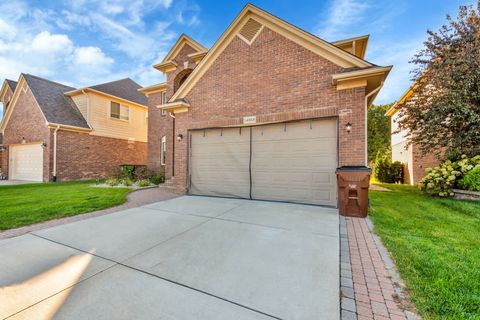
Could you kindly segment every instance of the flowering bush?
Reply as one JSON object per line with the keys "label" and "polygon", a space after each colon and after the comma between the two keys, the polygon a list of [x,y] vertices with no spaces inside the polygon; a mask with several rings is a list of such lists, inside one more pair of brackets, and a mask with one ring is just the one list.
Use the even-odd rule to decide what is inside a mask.
{"label": "flowering bush", "polygon": [[427,176],[423,178],[419,185],[420,189],[429,193],[438,195],[442,197],[453,196],[453,192],[452,189],[457,186],[457,181],[472,170],[480,167],[480,155],[470,158],[464,155],[463,155],[460,160],[453,162],[449,160],[434,168],[426,168]]}

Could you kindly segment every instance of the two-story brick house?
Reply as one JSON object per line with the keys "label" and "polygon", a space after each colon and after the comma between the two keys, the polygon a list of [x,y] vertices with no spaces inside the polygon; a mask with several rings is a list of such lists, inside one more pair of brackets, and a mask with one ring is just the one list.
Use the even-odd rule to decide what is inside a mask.
{"label": "two-story brick house", "polygon": [[364,59],[368,36],[354,38],[332,43],[325,41],[249,4],[240,13],[210,50],[183,34],[160,64],[153,66],[166,75],[166,82],[139,89],[149,97],[148,165],[152,169],[164,169],[167,179],[171,179],[178,191],[196,194],[297,202],[337,206],[336,168],[340,166],[367,166],[366,113],[392,67],[379,67]]}
{"label": "two-story brick house", "polygon": [[147,140],[148,114],[146,97],[137,90],[140,86],[129,78],[108,83],[77,89],[28,74],[21,74],[17,82],[9,80],[4,81],[0,94],[4,109],[0,130],[3,137],[1,152],[2,156],[2,172],[10,179],[36,181],[55,181],[104,177],[115,172],[118,166],[126,164],[141,165],[146,164],[147,154]]}

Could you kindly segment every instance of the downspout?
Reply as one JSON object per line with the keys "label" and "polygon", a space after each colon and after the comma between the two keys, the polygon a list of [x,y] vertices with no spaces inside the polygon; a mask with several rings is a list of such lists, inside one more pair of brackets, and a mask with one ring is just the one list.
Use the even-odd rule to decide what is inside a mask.
{"label": "downspout", "polygon": [[172,132],[172,177],[176,176],[175,175],[175,139],[176,141],[175,132],[175,117],[171,111],[169,114],[173,119]]}
{"label": "downspout", "polygon": [[365,96],[365,127],[365,166],[368,167],[368,98],[379,91],[382,87],[384,83],[384,81],[382,81],[378,87],[377,87]]}
{"label": "downspout", "polygon": [[54,137],[53,156],[53,179],[52,177],[53,182],[56,182],[57,178],[56,174],[57,174],[57,134],[58,129],[59,131],[60,125],[57,125],[57,126],[54,131]]}

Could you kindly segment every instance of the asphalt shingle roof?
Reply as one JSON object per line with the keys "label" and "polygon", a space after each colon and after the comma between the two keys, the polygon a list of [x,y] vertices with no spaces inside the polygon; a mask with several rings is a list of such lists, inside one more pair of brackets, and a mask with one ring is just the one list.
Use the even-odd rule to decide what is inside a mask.
{"label": "asphalt shingle roof", "polygon": [[23,74],[24,77],[28,85],[40,107],[48,122],[79,127],[85,128],[89,128],[88,123],[87,122],[78,109],[71,98],[64,95],[65,92],[75,90],[75,88],[44,79],[28,74]]}
{"label": "asphalt shingle roof", "polygon": [[13,93],[15,91],[17,84],[17,82],[12,80],[6,79],[7,83],[11,89]]}
{"label": "asphalt shingle roof", "polygon": [[111,82],[88,87],[88,88],[92,89],[111,95],[127,100],[143,105],[147,106],[147,99],[145,95],[137,90],[142,87],[130,78],[123,79]]}

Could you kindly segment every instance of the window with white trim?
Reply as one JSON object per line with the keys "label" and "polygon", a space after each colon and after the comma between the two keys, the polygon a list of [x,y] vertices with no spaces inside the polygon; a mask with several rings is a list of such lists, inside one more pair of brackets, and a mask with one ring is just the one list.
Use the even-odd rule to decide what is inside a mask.
{"label": "window with white trim", "polygon": [[165,165],[166,161],[166,136],[163,136],[161,139],[161,152],[160,159],[161,165]]}
{"label": "window with white trim", "polygon": [[129,107],[127,106],[122,105],[119,103],[111,101],[110,113],[110,117],[112,118],[129,121]]}
{"label": "window with white trim", "polygon": [[[167,96],[165,91],[161,93],[161,104],[164,105],[167,103]],[[168,113],[167,112],[165,109],[161,109],[161,115],[164,116]]]}

